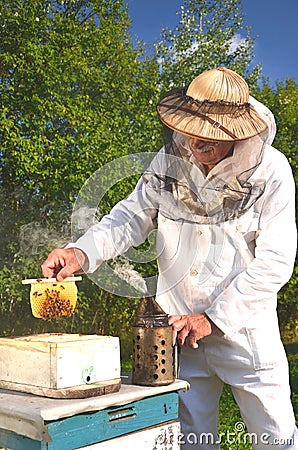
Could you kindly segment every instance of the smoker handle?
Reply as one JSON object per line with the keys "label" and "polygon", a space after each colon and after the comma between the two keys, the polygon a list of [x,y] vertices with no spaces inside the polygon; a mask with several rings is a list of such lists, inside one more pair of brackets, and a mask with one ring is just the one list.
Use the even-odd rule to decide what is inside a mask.
{"label": "smoker handle", "polygon": [[173,348],[173,356],[174,374],[174,378],[179,378],[180,364],[180,357],[181,349],[177,342],[177,340]]}

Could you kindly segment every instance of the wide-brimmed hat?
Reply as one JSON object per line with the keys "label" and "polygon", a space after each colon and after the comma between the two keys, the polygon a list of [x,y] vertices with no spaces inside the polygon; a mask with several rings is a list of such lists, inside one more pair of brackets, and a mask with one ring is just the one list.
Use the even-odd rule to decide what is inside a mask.
{"label": "wide-brimmed hat", "polygon": [[194,79],[186,90],[178,89],[164,96],[157,106],[157,112],[162,122],[168,127],[185,135],[200,138],[205,140],[228,141],[243,140],[261,133],[266,129],[267,125],[249,102],[249,87],[243,78],[235,72],[224,67],[220,67],[204,72]]}

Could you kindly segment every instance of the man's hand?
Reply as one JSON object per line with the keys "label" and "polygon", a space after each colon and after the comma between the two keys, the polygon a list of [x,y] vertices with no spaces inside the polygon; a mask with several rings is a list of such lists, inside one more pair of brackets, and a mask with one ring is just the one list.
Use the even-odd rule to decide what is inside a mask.
{"label": "man's hand", "polygon": [[68,249],[55,249],[49,254],[47,258],[42,265],[42,269],[43,275],[47,278],[55,278],[59,281],[63,281],[66,277],[70,277],[77,273],[82,271],[82,269],[86,264],[88,260],[86,254],[82,250],[75,248],[70,248]]}
{"label": "man's hand", "polygon": [[198,341],[203,338],[209,335],[214,334],[218,335],[222,334],[221,330],[204,314],[191,314],[187,315],[175,316],[170,316],[169,320],[169,324],[172,325],[173,335],[173,346],[177,340],[180,346],[188,346],[192,348],[198,348]]}

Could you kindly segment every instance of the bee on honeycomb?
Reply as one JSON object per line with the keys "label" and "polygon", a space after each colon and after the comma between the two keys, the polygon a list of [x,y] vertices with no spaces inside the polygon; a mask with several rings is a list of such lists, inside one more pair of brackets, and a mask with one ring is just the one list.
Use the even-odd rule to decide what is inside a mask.
{"label": "bee on honeycomb", "polygon": [[53,319],[58,319],[62,317],[62,316],[66,316],[70,317],[74,312],[74,308],[71,304],[69,299],[62,298],[59,291],[54,289],[51,290],[49,289],[44,290],[45,298],[43,302],[40,307],[39,312],[40,317],[44,320],[50,321]]}

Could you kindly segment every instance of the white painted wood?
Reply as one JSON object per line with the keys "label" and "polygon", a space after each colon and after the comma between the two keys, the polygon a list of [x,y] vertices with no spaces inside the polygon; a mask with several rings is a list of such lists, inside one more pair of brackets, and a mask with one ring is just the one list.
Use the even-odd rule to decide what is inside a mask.
{"label": "white painted wood", "polygon": [[[26,284],[43,283],[47,283],[51,282],[52,283],[57,283],[57,279],[55,278],[39,278],[35,279],[26,279],[22,280],[22,284]],[[79,276],[75,276],[77,277],[68,277],[63,280],[63,282],[59,282],[59,284],[66,282],[73,281],[81,281],[83,277]]]}
{"label": "white painted wood", "polygon": [[0,381],[37,386],[54,389],[60,389],[120,378],[120,346],[118,337],[91,335],[67,334],[57,334],[48,333],[44,334],[12,338],[0,338]]}
{"label": "white painted wood", "polygon": [[123,436],[89,446],[81,447],[80,450],[134,450],[138,449],[145,450],[179,450],[180,448],[179,440],[180,434],[180,423],[176,420],[153,427],[149,427],[139,431],[127,434]]}

